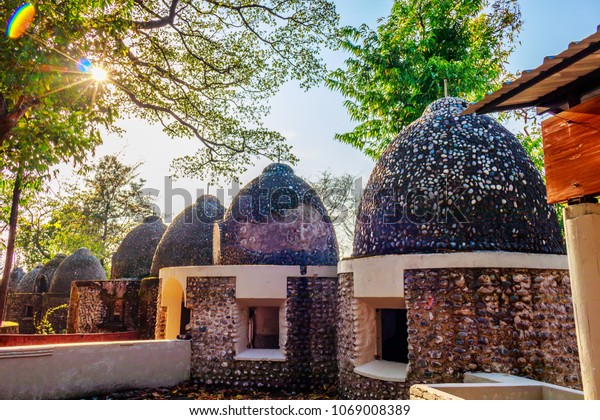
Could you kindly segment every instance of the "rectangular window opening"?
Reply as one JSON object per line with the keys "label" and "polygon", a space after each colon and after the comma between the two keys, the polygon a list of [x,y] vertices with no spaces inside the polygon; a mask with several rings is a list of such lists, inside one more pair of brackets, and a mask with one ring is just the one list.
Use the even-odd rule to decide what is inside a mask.
{"label": "rectangular window opening", "polygon": [[387,361],[402,363],[408,363],[408,340],[407,313],[407,309],[377,309],[377,359]]}
{"label": "rectangular window opening", "polygon": [[24,318],[33,318],[34,314],[33,306],[31,305],[25,305],[24,310]]}
{"label": "rectangular window opening", "polygon": [[248,326],[248,348],[261,349],[279,349],[279,307],[249,307]]}

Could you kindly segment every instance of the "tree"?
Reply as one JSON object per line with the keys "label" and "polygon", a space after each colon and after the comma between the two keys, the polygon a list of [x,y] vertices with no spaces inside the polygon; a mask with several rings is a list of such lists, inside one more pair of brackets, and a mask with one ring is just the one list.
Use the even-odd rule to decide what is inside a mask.
{"label": "tree", "polygon": [[[220,0],[80,0],[76,1],[38,0],[37,17],[25,36],[17,40],[0,38],[0,157],[0,170],[14,181],[5,264],[0,289],[0,318],[3,312],[9,273],[11,268],[21,191],[30,184],[24,177],[35,180],[47,174],[49,163],[73,159],[77,162],[99,142],[98,126],[102,124],[112,129],[114,120],[122,116],[133,116],[161,124],[171,137],[193,137],[199,140],[201,148],[195,156],[182,158],[176,165],[181,174],[200,176],[230,176],[251,164],[254,156],[295,160],[282,135],[262,127],[260,120],[268,110],[264,102],[289,78],[298,78],[306,88],[324,76],[324,67],[318,56],[320,45],[328,41],[338,19],[334,6],[327,0],[259,0],[255,2]],[[22,0],[6,0],[0,8],[0,20],[6,22]]]}
{"label": "tree", "polygon": [[[110,117],[131,116],[162,124],[166,133],[173,137],[189,137],[199,139],[201,147],[197,154],[181,160],[176,164],[182,174],[198,176],[231,176],[251,164],[255,155],[290,161],[295,160],[282,135],[262,127],[260,120],[268,110],[264,102],[289,78],[296,78],[306,87],[313,85],[325,76],[325,69],[319,57],[320,45],[329,42],[338,20],[334,5],[328,0],[259,0],[252,2],[237,0],[82,0],[70,2],[57,0],[38,0],[38,14],[29,34],[18,40],[0,39],[0,58],[9,65],[0,72],[0,92],[8,91],[14,99],[4,112],[0,111],[0,133],[4,125],[8,127],[48,92],[76,83],[74,90],[91,101],[97,114]],[[60,76],[60,83],[49,85],[46,90],[34,89],[27,83],[16,83],[15,78],[26,81],[46,72]],[[1,8],[0,16],[4,22],[21,0],[8,0]],[[85,57],[90,60],[96,73],[77,72],[77,61]],[[93,76],[106,76],[106,82],[100,84]]]}
{"label": "tree", "polygon": [[486,93],[498,87],[503,78],[506,62],[521,26],[520,10],[515,0],[396,0],[389,17],[374,31],[363,25],[358,28],[346,27],[341,30],[342,37],[339,45],[352,56],[345,61],[346,69],[338,69],[330,74],[326,84],[332,89],[339,91],[347,98],[344,104],[352,120],[360,123],[350,132],[336,135],[336,139],[354,146],[376,160],[387,145],[402,129],[420,116],[428,104],[444,96],[444,80],[448,81],[448,94],[471,100],[479,99]]}
{"label": "tree", "polygon": [[106,269],[112,255],[126,234],[130,230],[146,216],[152,213],[151,198],[141,192],[145,180],[138,178],[140,164],[130,165],[123,164],[116,155],[106,155],[95,163],[86,165],[78,172],[83,178],[70,183],[66,188],[67,194],[55,196],[45,193],[39,202],[26,211],[19,224],[22,233],[17,242],[20,252],[24,254],[28,265],[34,265],[60,252],[71,253],[82,246],[90,249],[101,261]]}
{"label": "tree", "polygon": [[308,181],[315,190],[317,194],[323,201],[335,229],[339,248],[340,256],[350,256],[352,252],[356,215],[362,191],[361,192],[362,185],[356,186],[356,177],[346,173],[339,175],[334,175],[328,170],[320,173],[318,178],[314,181]]}

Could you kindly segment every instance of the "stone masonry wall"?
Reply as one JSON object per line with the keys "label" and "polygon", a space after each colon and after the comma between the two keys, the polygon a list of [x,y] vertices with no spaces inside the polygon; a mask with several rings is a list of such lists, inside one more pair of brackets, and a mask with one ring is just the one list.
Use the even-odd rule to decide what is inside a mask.
{"label": "stone masonry wall", "polygon": [[569,278],[567,270],[479,269],[439,269],[435,270],[406,270],[405,275],[405,292],[408,310],[410,381],[427,383],[461,382],[463,373],[469,371],[508,373],[541,381],[581,389],[581,381]]}
{"label": "stone masonry wall", "polygon": [[6,320],[16,322],[19,324],[19,333],[24,334],[35,334],[34,320],[33,317],[25,317],[25,307],[30,304],[33,308],[33,314],[38,318],[42,312],[42,294],[26,293],[12,293],[8,295],[7,303]]}
{"label": "stone masonry wall", "polygon": [[462,382],[463,373],[472,371],[507,373],[564,386],[580,389],[581,383],[568,270],[495,269],[440,269],[436,270],[405,270],[405,295],[408,312],[409,356],[407,383],[386,382],[364,377],[353,373],[353,362],[358,356],[355,330],[354,307],[361,302],[353,298],[353,274],[341,274],[338,295],[338,353],[340,376],[339,385],[341,397],[355,399],[407,399],[410,385],[421,383],[437,383]]}
{"label": "stone masonry wall", "polygon": [[209,385],[220,385],[244,388],[271,388],[309,389],[314,386],[332,385],[336,381],[335,342],[335,331],[334,327],[336,278],[289,278],[286,318],[288,324],[287,339],[285,350],[287,361],[235,361],[234,339],[236,338],[239,309],[235,299],[235,277],[207,278],[187,278],[187,306],[192,310],[192,376]]}
{"label": "stone masonry wall", "polygon": [[155,328],[155,332],[154,336],[156,340],[165,339],[166,329],[166,307],[161,305],[162,297],[162,279],[159,279],[157,289],[156,315]]}
{"label": "stone masonry wall", "polygon": [[140,338],[145,340],[150,339],[154,339],[157,317],[157,310],[159,278],[146,278],[141,281],[139,292],[138,324],[137,328],[140,333]]}
{"label": "stone masonry wall", "polygon": [[[79,281],[73,282],[68,317],[68,333],[97,333],[127,331],[136,331],[138,327],[139,294],[140,280],[108,280],[106,281]],[[122,305],[119,311],[120,315],[115,316],[115,309],[116,305]]]}

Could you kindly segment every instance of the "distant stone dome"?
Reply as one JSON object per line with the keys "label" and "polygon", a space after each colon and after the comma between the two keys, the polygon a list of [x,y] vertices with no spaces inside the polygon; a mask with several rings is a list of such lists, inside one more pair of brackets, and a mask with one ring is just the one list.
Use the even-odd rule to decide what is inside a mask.
{"label": "distant stone dome", "polygon": [[34,291],[35,281],[41,269],[42,269],[43,265],[38,265],[33,269],[23,276],[21,280],[18,284],[15,290],[15,293],[33,293]]}
{"label": "distant stone dome", "polygon": [[35,279],[33,293],[41,293],[48,292],[50,285],[52,279],[55,272],[63,261],[67,258],[67,254],[62,253],[57,254],[49,261],[42,267]]}
{"label": "distant stone dome", "polygon": [[563,241],[554,208],[547,204],[544,182],[516,137],[489,116],[459,114],[469,106],[465,101],[455,98],[443,98],[429,105],[421,117],[404,129],[388,147],[377,162],[362,198],[357,218],[353,256],[422,253],[438,253],[460,251],[501,251],[552,254],[564,254]]}
{"label": "distant stone dome", "polygon": [[25,273],[22,268],[18,267],[15,267],[11,272],[9,276],[8,292],[11,293],[15,292],[18,285],[22,279],[24,277]]}
{"label": "distant stone dome", "polygon": [[238,193],[232,202],[220,227],[221,238],[220,263],[226,265],[336,265],[338,261],[338,248],[335,233],[329,216],[321,200],[311,186],[294,174],[293,169],[286,165],[275,163],[266,167],[261,175],[252,181]]}
{"label": "distant stone dome", "polygon": [[86,248],[80,248],[65,259],[55,271],[51,281],[49,292],[60,294],[70,294],[71,286],[71,282],[79,280],[104,280],[106,277],[104,270],[99,260]]}
{"label": "distant stone dome", "polygon": [[152,262],[151,276],[158,276],[160,268],[169,267],[194,266],[213,265],[213,230],[214,222],[222,220],[225,210],[217,198],[211,195],[201,195],[194,204],[184,209],[173,221],[169,226],[159,243]]}
{"label": "distant stone dome", "polygon": [[149,216],[144,219],[142,223],[130,231],[125,237],[112,257],[111,274],[111,278],[116,279],[130,278],[135,279],[140,279],[149,276],[154,255],[160,241],[167,228],[167,227],[158,216]]}

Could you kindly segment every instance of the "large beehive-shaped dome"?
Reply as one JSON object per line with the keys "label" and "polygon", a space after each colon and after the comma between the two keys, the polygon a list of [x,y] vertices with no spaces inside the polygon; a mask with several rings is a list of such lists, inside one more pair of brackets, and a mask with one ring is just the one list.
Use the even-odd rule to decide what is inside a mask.
{"label": "large beehive-shaped dome", "polygon": [[282,164],[271,164],[265,168],[262,174],[251,182],[235,197],[220,226],[221,238],[220,263],[224,265],[336,265],[338,260],[338,250],[335,232],[323,203],[312,188],[304,181],[295,175],[289,166]]}
{"label": "large beehive-shaped dome", "polygon": [[49,293],[70,294],[71,286],[71,282],[79,280],[104,280],[106,277],[104,270],[99,260],[86,248],[80,248],[65,259],[55,271],[50,284]]}
{"label": "large beehive-shaped dome", "polygon": [[48,291],[50,284],[55,272],[62,263],[67,257],[67,255],[62,253],[57,254],[41,268],[35,279],[34,284],[34,292],[39,293]]}
{"label": "large beehive-shaped dome", "polygon": [[43,265],[38,265],[30,271],[24,275],[16,287],[14,291],[16,293],[34,293],[35,281],[40,271],[43,267]]}
{"label": "large beehive-shaped dome", "polygon": [[133,279],[139,279],[149,276],[153,258],[158,245],[167,227],[158,216],[149,216],[144,219],[142,223],[130,231],[125,237],[112,257],[111,274],[111,278],[116,279],[130,278]]}
{"label": "large beehive-shaped dome", "polygon": [[547,204],[544,182],[523,148],[514,135],[488,116],[460,115],[468,105],[465,101],[454,98],[444,98],[433,103],[427,108],[422,117],[404,129],[389,146],[376,164],[362,199],[358,214],[354,244],[354,256],[418,253],[434,253],[460,251],[503,251],[537,253],[564,253],[563,240],[553,207]]}
{"label": "large beehive-shaped dome", "polygon": [[213,233],[214,221],[222,220],[225,210],[217,198],[211,195],[204,195],[199,197],[195,203],[182,211],[172,222],[160,241],[154,255],[151,272],[151,276],[158,276],[160,269],[166,267],[197,266],[213,265]]}

